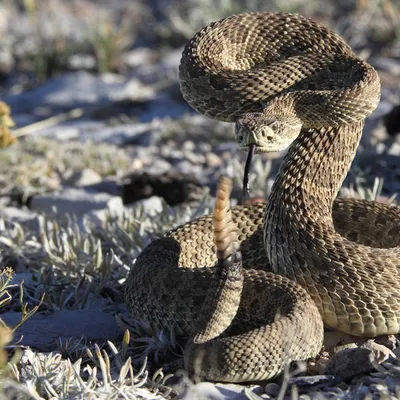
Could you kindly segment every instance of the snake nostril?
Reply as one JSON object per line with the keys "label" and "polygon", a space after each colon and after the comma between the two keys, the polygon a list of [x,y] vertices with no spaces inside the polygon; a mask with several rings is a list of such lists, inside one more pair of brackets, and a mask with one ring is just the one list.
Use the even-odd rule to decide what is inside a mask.
{"label": "snake nostril", "polygon": [[243,135],[238,135],[236,136],[236,140],[239,144],[240,143],[243,141]]}

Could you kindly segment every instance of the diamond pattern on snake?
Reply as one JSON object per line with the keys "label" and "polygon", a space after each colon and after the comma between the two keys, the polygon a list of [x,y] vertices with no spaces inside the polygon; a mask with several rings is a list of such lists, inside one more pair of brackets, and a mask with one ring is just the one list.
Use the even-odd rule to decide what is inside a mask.
{"label": "diamond pattern on snake", "polygon": [[277,151],[289,147],[266,204],[229,206],[231,183],[226,179],[221,180],[213,215],[201,217],[175,229],[146,247],[133,266],[126,284],[125,301],[134,318],[162,326],[171,325],[188,338],[184,356],[185,367],[191,374],[207,380],[236,382],[268,379],[277,375],[292,361],[305,360],[316,355],[322,347],[324,326],[365,338],[400,333],[400,209],[369,201],[335,198],[353,160],[361,136],[365,119],[376,107],[380,98],[380,80],[373,67],[358,58],[344,40],[331,30],[305,17],[293,14],[260,12],[235,15],[210,24],[195,35],[184,48],[179,70],[180,86],[185,100],[197,111],[211,118],[234,123],[237,145],[250,153]]}

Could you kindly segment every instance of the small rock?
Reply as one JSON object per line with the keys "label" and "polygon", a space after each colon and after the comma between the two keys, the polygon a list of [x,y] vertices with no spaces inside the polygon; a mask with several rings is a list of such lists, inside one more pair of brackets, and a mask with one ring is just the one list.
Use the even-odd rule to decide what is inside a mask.
{"label": "small rock", "polygon": [[302,376],[290,378],[288,384],[291,386],[295,385],[299,388],[305,387],[316,386],[323,384],[325,386],[336,384],[342,380],[338,377],[333,375],[316,375],[314,376]]}
{"label": "small rock", "polygon": [[[49,314],[36,313],[28,319],[18,328],[14,334],[14,338],[21,338],[20,345],[32,347],[41,351],[50,351],[54,350],[56,340],[73,337],[83,337],[89,341],[99,341],[106,340],[115,341],[121,337],[122,331],[117,324],[114,315],[101,311],[98,306],[82,310],[64,310]],[[19,322],[21,318],[21,313],[17,312],[7,312],[2,314],[2,320],[9,326],[16,326]]]}
{"label": "small rock", "polygon": [[163,199],[160,197],[156,196],[152,196],[152,197],[146,199],[142,199],[134,204],[140,204],[143,208],[146,214],[150,216],[154,216],[162,212],[163,208]]}
{"label": "small rock", "polygon": [[41,195],[37,195],[32,197],[29,202],[29,208],[33,210],[42,211],[48,214],[64,214],[69,213],[78,215],[87,213],[92,210],[111,209],[122,209],[123,207],[122,199],[116,196],[112,196],[106,193],[97,193],[81,189],[69,188],[65,188],[57,193],[52,193]]}
{"label": "small rock", "polygon": [[224,398],[239,400],[246,400],[250,397],[246,394],[254,394],[258,395],[263,393],[263,388],[259,385],[243,386],[239,384],[227,383],[217,383],[216,388],[225,396]]}
{"label": "small rock", "polygon": [[176,170],[182,173],[187,174],[194,175],[195,177],[199,177],[203,175],[204,173],[204,169],[202,165],[196,165],[187,160],[182,160],[175,165]]}
{"label": "small rock", "polygon": [[195,144],[194,142],[190,140],[186,140],[182,145],[182,149],[186,152],[186,151],[191,152],[193,152],[195,149]]}
{"label": "small rock", "polygon": [[70,177],[67,181],[68,184],[74,186],[80,187],[97,184],[98,183],[102,181],[102,177],[95,171],[89,168],[85,168],[82,170],[77,172]]}
{"label": "small rock", "polygon": [[171,170],[172,167],[170,163],[162,159],[153,159],[152,162],[145,167],[147,173],[157,175],[166,173]]}
{"label": "small rock", "polygon": [[187,386],[184,391],[180,396],[180,399],[185,400],[202,400],[200,399],[209,400],[222,400],[227,399],[218,389],[213,383],[207,382],[203,382],[193,385]]}
{"label": "small rock", "polygon": [[204,164],[206,161],[206,159],[204,155],[199,153],[187,152],[185,152],[184,156],[187,160],[196,165],[199,164]]}
{"label": "small rock", "polygon": [[207,153],[211,152],[212,148],[212,145],[209,143],[202,142],[198,144],[198,150],[202,153]]}
{"label": "small rock", "polygon": [[387,347],[373,340],[368,340],[368,341],[360,346],[360,347],[369,349],[369,350],[373,351],[375,358],[375,360],[379,363],[381,363],[385,361],[389,358],[391,357],[395,358],[396,357],[393,351],[391,350]]}
{"label": "small rock", "polygon": [[133,171],[137,171],[142,169],[144,166],[143,161],[139,158],[134,158],[132,162],[131,168]]}
{"label": "small rock", "polygon": [[18,208],[14,207],[7,207],[0,210],[0,216],[5,220],[10,222],[14,222],[22,224],[36,231],[40,230],[39,229],[39,223],[38,214],[27,209]]}
{"label": "small rock", "polygon": [[281,388],[278,384],[274,383],[268,383],[265,388],[265,393],[270,396],[275,397],[277,397],[279,394],[281,390]]}
{"label": "small rock", "polygon": [[244,400],[248,400],[252,394],[258,395],[262,393],[262,387],[258,385],[250,386],[245,387],[237,384],[227,383],[218,383],[203,382],[193,385],[188,385],[180,398],[186,400],[223,400],[227,399]]}
{"label": "small rock", "polygon": [[[120,203],[116,202],[117,203],[111,203],[111,207],[105,209],[97,210],[93,210],[86,213],[85,216],[86,218],[98,227],[105,229],[110,217],[121,216],[126,208],[120,207]],[[83,219],[78,219],[78,225],[84,227]]]}
{"label": "small rock", "polygon": [[114,177],[116,178],[109,177],[111,178],[104,179],[97,183],[85,186],[84,189],[93,192],[98,192],[107,193],[114,196],[121,196],[122,194],[122,190],[116,179],[118,178]]}
{"label": "small rock", "polygon": [[173,165],[181,161],[185,158],[185,154],[184,153],[181,149],[177,149],[169,147],[163,147],[160,152],[162,157],[164,157]]}
{"label": "small rock", "polygon": [[373,364],[375,361],[375,356],[372,350],[364,348],[351,348],[349,349],[345,349],[335,354],[327,365],[325,373],[328,374],[338,376],[344,380],[348,380],[362,373],[371,372],[374,368]]}
{"label": "small rock", "polygon": [[216,154],[212,152],[206,154],[206,160],[207,166],[211,168],[215,168],[221,165],[222,163],[222,159]]}

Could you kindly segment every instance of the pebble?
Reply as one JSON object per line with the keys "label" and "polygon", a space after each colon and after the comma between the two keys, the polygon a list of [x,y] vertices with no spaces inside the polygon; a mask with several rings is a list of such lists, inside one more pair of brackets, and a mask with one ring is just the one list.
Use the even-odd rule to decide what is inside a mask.
{"label": "pebble", "polygon": [[360,374],[369,372],[374,370],[375,355],[371,349],[361,348],[347,348],[333,355],[326,368],[326,373],[340,377],[344,380],[348,380]]}
{"label": "pebble", "polygon": [[221,158],[215,153],[214,152],[210,152],[206,154],[206,160],[207,166],[211,168],[215,168],[219,167],[222,163],[223,162]]}
{"label": "pebble", "polygon": [[181,394],[180,399],[185,400],[224,400],[230,398],[225,395],[227,391],[222,389],[211,383],[207,382],[202,382],[195,385],[189,386],[185,389],[185,391]]}
{"label": "pebble", "polygon": [[139,206],[143,207],[143,209],[147,215],[153,217],[162,212],[163,208],[164,201],[161,197],[155,196],[153,196],[146,199],[144,199],[140,200],[135,203],[134,202],[134,207]]}
{"label": "pebble", "polygon": [[183,151],[193,152],[194,151],[196,147],[194,142],[190,140],[185,140],[182,146]]}
{"label": "pebble", "polygon": [[162,148],[161,151],[161,156],[165,157],[171,164],[175,166],[176,164],[184,159],[186,155],[181,149]]}
{"label": "pebble", "polygon": [[160,158],[157,159],[153,160],[152,159],[151,163],[147,164],[145,168],[146,172],[150,174],[154,174],[155,175],[165,173],[171,170],[172,169],[172,165],[167,161]]}
{"label": "pebble", "polygon": [[144,165],[143,161],[139,158],[134,158],[132,161],[131,169],[134,171],[136,171],[141,169],[145,166]]}
{"label": "pebble", "polygon": [[213,148],[212,145],[206,142],[200,142],[197,147],[199,151],[200,152],[207,155],[207,154],[211,152]]}
{"label": "pebble", "polygon": [[206,160],[206,158],[203,154],[188,152],[186,152],[184,156],[187,160],[196,165],[201,165],[205,164]]}
{"label": "pebble", "polygon": [[187,160],[183,160],[175,164],[175,166],[176,170],[182,173],[185,173],[193,175],[197,178],[198,178],[204,174],[204,170],[202,166],[193,164]]}
{"label": "pebble", "polygon": [[281,388],[278,384],[274,383],[268,383],[265,388],[265,393],[270,396],[275,397],[279,395]]}
{"label": "pebble", "polygon": [[79,187],[82,187],[96,184],[102,181],[102,177],[95,171],[89,168],[84,168],[84,169],[73,174],[66,182],[67,186],[68,185]]}
{"label": "pebble", "polygon": [[386,347],[390,350],[395,350],[397,346],[397,339],[395,335],[382,335],[384,336],[379,336],[375,339],[375,343],[381,344]]}

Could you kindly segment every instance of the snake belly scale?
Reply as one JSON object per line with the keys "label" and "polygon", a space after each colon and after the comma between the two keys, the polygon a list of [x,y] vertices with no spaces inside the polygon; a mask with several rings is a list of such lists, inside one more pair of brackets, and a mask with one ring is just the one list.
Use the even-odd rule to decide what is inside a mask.
{"label": "snake belly scale", "polygon": [[294,14],[260,12],[236,15],[211,24],[196,34],[184,49],[179,72],[182,95],[192,107],[209,117],[235,123],[235,138],[241,149],[256,144],[258,152],[275,151],[289,147],[266,205],[240,206],[229,208],[229,183],[221,182],[214,214],[197,219],[177,228],[146,247],[133,265],[126,284],[125,297],[127,305],[134,318],[172,327],[189,338],[185,351],[185,366],[192,373],[210,380],[239,381],[267,379],[273,377],[292,361],[305,359],[317,355],[323,340],[323,324],[350,334],[367,337],[398,333],[400,329],[400,209],[377,203],[336,197],[353,159],[361,136],[365,118],[375,109],[380,97],[380,78],[371,66],[358,58],[347,44],[335,33],[310,19]]}

